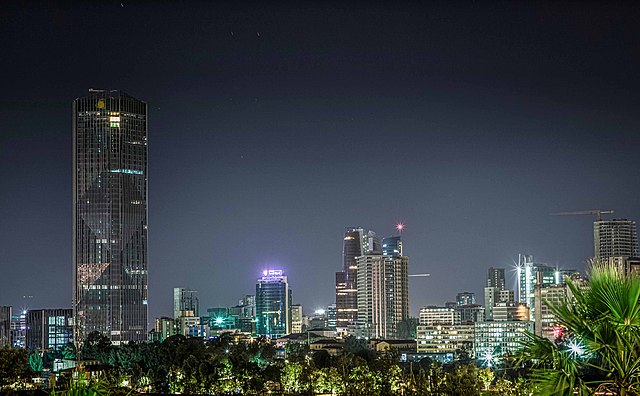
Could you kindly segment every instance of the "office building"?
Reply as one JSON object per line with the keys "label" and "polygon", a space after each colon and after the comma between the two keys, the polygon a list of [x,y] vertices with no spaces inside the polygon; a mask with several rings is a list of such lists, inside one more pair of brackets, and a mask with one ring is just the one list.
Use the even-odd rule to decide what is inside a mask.
{"label": "office building", "polygon": [[11,328],[12,310],[12,306],[0,306],[0,349],[6,347],[12,347],[11,336]]}
{"label": "office building", "polygon": [[509,302],[499,302],[494,305],[493,310],[493,321],[530,321],[530,309],[527,305],[523,303]]}
{"label": "office building", "polygon": [[255,323],[256,319],[256,310],[255,295],[245,295],[238,303],[236,306],[229,308],[229,315],[234,316],[236,323],[238,329],[242,332],[255,335],[256,331]]}
{"label": "office building", "polygon": [[297,304],[291,306],[291,333],[303,333],[303,310],[301,305]]}
{"label": "office building", "polygon": [[486,287],[493,287],[499,290],[505,290],[505,268],[500,268],[490,267],[488,270],[487,282]]}
{"label": "office building", "polygon": [[23,309],[22,311],[14,312],[11,318],[11,338],[12,344],[14,348],[25,348],[26,342],[26,330],[27,326],[26,323],[27,311]]}
{"label": "office building", "polygon": [[408,257],[400,256],[376,254],[377,255],[364,255],[357,258],[357,289],[358,329],[362,331],[362,335],[367,338],[395,339],[397,334],[397,324],[401,321],[409,318],[408,262]]}
{"label": "office building", "polygon": [[59,351],[67,344],[73,342],[73,309],[42,309],[40,310],[28,310],[26,317],[25,347],[32,351]]}
{"label": "office building", "polygon": [[203,320],[200,316],[181,316],[175,320],[177,328],[177,333],[185,336],[186,337],[193,337],[204,338],[208,337],[209,333],[208,319]]}
{"label": "office building", "polygon": [[544,285],[565,284],[565,276],[572,276],[577,272],[574,270],[561,270],[557,268],[549,266],[545,264],[535,263],[532,255],[519,254],[517,269],[517,283],[518,297],[517,302],[524,303],[530,308],[531,320],[533,320],[535,313],[534,297],[534,292],[536,284]]}
{"label": "office building", "polygon": [[460,318],[461,323],[476,322],[485,320],[485,308],[483,305],[475,304],[468,305],[463,305],[455,307],[455,310],[459,312]]}
{"label": "office building", "polygon": [[147,281],[148,261],[147,238],[147,104],[121,91],[113,90],[90,90],[89,95],[75,100],[73,106],[73,302],[76,337],[81,340],[94,330],[104,334],[116,345],[126,341],[142,341],[147,339]]}
{"label": "office building", "polygon": [[483,322],[476,322],[474,325],[474,344],[475,356],[484,365],[490,367],[496,364],[501,357],[513,354],[522,348],[522,343],[527,340],[526,333],[533,330],[531,321],[487,321]]}
{"label": "office building", "polygon": [[476,303],[475,294],[476,293],[468,292],[461,292],[456,295],[456,305],[459,306],[469,305],[473,305]]}
{"label": "office building", "polygon": [[594,222],[594,258],[606,260],[612,257],[638,257],[638,241],[636,225],[635,221],[623,219],[618,219],[614,220],[602,220]]}
{"label": "office building", "polygon": [[397,257],[398,256],[403,256],[402,241],[400,236],[394,236],[390,237],[383,238],[382,243],[382,254],[385,256]]}
{"label": "office building", "polygon": [[419,324],[423,326],[431,326],[440,324],[443,325],[457,325],[461,323],[461,319],[460,312],[454,308],[444,307],[428,306],[420,309],[419,316]]}
{"label": "office building", "polygon": [[327,327],[334,329],[336,328],[336,321],[337,319],[336,304],[334,303],[328,305],[326,312],[327,322]]}
{"label": "office building", "polygon": [[262,277],[258,279],[256,286],[256,334],[275,339],[291,333],[291,291],[289,288],[288,279],[282,270],[265,270]]}
{"label": "office building", "polygon": [[154,329],[151,333],[150,341],[157,341],[162,342],[168,338],[177,334],[176,322],[174,318],[165,317],[155,318],[155,324]]}
{"label": "office building", "polygon": [[366,254],[381,254],[382,252],[379,239],[373,231],[366,231],[361,228],[350,228],[346,228],[343,240],[343,256],[342,270],[336,273],[336,327],[338,335],[345,335],[355,326],[358,319],[357,286],[357,263],[356,258]]}
{"label": "office building", "polygon": [[558,306],[566,302],[568,297],[568,287],[565,285],[556,285],[536,285],[534,293],[535,314],[534,315],[534,331],[537,336],[545,337],[553,341],[560,335],[561,330],[556,316],[548,305]]}
{"label": "office building", "polygon": [[462,352],[467,353],[469,357],[473,358],[474,354],[474,324],[469,324],[449,325],[439,324],[428,326],[417,326],[417,354],[437,354],[441,355],[450,354],[455,358],[459,356]]}
{"label": "office building", "polygon": [[177,319],[181,317],[190,317],[199,316],[199,301],[197,296],[198,292],[194,290],[190,290],[185,288],[173,288],[173,295],[174,319]]}
{"label": "office building", "polygon": [[514,290],[502,290],[497,287],[485,287],[484,290],[485,316],[485,320],[489,321],[493,319],[493,314],[494,306],[498,303],[512,303],[515,301],[514,294]]}

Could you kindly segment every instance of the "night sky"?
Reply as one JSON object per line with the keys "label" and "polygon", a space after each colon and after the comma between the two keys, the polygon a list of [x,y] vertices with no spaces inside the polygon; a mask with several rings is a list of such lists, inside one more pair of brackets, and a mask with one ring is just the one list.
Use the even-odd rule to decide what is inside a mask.
{"label": "night sky", "polygon": [[488,266],[512,267],[518,252],[533,254],[537,261],[581,270],[593,251],[592,216],[549,216],[556,211],[613,208],[616,218],[640,219],[640,7],[630,3],[420,2],[405,3],[267,2],[132,3],[125,0],[57,5],[40,2],[3,3],[0,14],[0,305],[35,308],[71,307],[72,239],[71,102],[92,88],[121,89],[149,103],[149,318],[172,314],[172,287],[189,287],[200,291],[201,308],[235,304],[242,295],[255,293],[255,280],[263,268],[281,267],[288,273],[295,303],[302,303],[307,311],[334,302],[334,273],[341,268],[342,235],[346,226],[370,227],[382,236],[392,235],[396,221],[406,223],[403,239],[411,273],[432,273],[432,277],[410,279],[411,310],[453,299],[458,291],[482,292]]}

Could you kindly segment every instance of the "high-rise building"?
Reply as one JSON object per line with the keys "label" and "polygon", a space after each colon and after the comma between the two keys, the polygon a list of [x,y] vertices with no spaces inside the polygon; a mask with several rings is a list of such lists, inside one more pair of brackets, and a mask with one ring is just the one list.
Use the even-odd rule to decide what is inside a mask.
{"label": "high-rise building", "polygon": [[561,328],[557,318],[549,306],[549,305],[558,306],[567,301],[568,293],[568,289],[567,285],[536,285],[534,292],[535,296],[534,307],[534,331],[536,335],[553,340],[558,336]]}
{"label": "high-rise building", "polygon": [[12,306],[0,306],[0,349],[6,347],[12,347],[11,336],[11,328],[12,310]]}
{"label": "high-rise building", "polygon": [[501,290],[497,287],[484,287],[485,316],[485,320],[489,321],[494,320],[493,316],[494,308],[498,303],[512,303],[515,301],[514,296],[514,290]]}
{"label": "high-rise building", "polygon": [[527,304],[530,309],[531,321],[535,317],[534,292],[536,284],[544,285],[565,284],[565,275],[570,276],[575,274],[576,270],[563,270],[543,264],[533,262],[533,255],[519,254],[519,258],[517,268],[517,276],[518,302]]}
{"label": "high-rise building", "polygon": [[335,329],[336,327],[336,305],[337,304],[333,303],[328,305],[326,313],[327,319],[327,326],[330,328]]}
{"label": "high-rise building", "polygon": [[190,317],[199,316],[199,301],[197,296],[198,292],[194,290],[190,290],[186,288],[173,288],[173,295],[174,319],[177,319],[181,317]]}
{"label": "high-rise building", "polygon": [[11,318],[11,334],[12,346],[15,348],[25,348],[26,340],[26,329],[27,327],[26,322],[27,310],[22,310],[14,313]]}
{"label": "high-rise building", "polygon": [[355,326],[358,319],[357,286],[357,263],[356,258],[365,254],[381,254],[382,252],[379,239],[373,231],[366,231],[361,228],[353,228],[347,227],[345,231],[343,242],[343,266],[342,271],[336,272],[336,325],[337,333],[343,335],[349,331],[349,328]]}
{"label": "high-rise building", "polygon": [[90,90],[89,95],[75,100],[73,104],[73,304],[77,340],[83,340],[90,332],[97,331],[107,336],[116,345],[125,341],[141,341],[147,339],[147,281],[148,261],[147,238],[147,104],[121,91],[113,90]]}
{"label": "high-rise building", "polygon": [[73,309],[42,309],[40,310],[28,310],[26,318],[26,330],[25,345],[29,350],[36,351],[59,351],[67,344],[73,341]]}
{"label": "high-rise building", "polygon": [[303,332],[302,327],[303,329],[303,310],[301,304],[296,304],[291,306],[291,333],[297,334]]}
{"label": "high-rise building", "polygon": [[403,256],[402,241],[400,236],[393,236],[389,237],[383,238],[382,243],[382,254],[386,256],[393,256],[391,257]]}
{"label": "high-rise building", "polygon": [[372,338],[395,339],[397,334],[397,324],[401,321],[409,318],[408,262],[408,256],[385,256],[381,254],[374,255],[364,255],[357,258],[357,298],[358,328],[366,338]]}
{"label": "high-rise building", "polygon": [[265,270],[262,277],[257,280],[256,289],[256,331],[258,335],[262,335],[274,339],[291,333],[291,291],[289,288],[288,279],[282,270]]}
{"label": "high-rise building", "polygon": [[494,287],[500,290],[505,290],[505,268],[500,268],[490,267],[488,270],[487,283],[486,287]]}
{"label": "high-rise building", "polygon": [[458,306],[469,305],[473,305],[476,303],[475,294],[476,293],[468,292],[462,292],[457,294],[456,299],[456,305]]}
{"label": "high-rise building", "polygon": [[607,259],[620,256],[627,257],[638,257],[638,239],[636,225],[635,221],[623,219],[616,219],[614,220],[602,220],[594,222],[594,257],[597,259]]}

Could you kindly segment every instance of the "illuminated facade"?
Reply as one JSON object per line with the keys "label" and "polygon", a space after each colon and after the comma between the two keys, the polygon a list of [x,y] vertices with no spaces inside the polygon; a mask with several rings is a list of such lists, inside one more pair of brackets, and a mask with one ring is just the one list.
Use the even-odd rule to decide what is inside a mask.
{"label": "illuminated facade", "polygon": [[44,309],[40,310],[28,310],[26,320],[26,348],[33,351],[59,351],[67,344],[73,341],[73,313],[72,309]]}
{"label": "illuminated facade", "polygon": [[527,340],[526,332],[530,332],[533,330],[531,321],[486,321],[474,323],[474,345],[475,355],[477,359],[485,360],[484,365],[491,366],[494,359],[497,359],[507,354],[512,354],[522,348],[522,343]]}
{"label": "illuminated facade", "polygon": [[461,315],[459,311],[454,308],[444,307],[428,306],[420,309],[419,316],[419,324],[423,326],[431,326],[439,324],[446,325],[457,325],[461,323]]}
{"label": "illuminated facade", "polygon": [[141,341],[147,339],[147,280],[148,262],[147,239],[147,104],[121,91],[91,90],[89,95],[75,100],[73,106],[73,303],[76,338],[82,341],[90,332],[97,331],[107,336],[116,345],[126,341]]}
{"label": "illuminated facade", "polygon": [[265,270],[262,277],[258,279],[256,286],[256,331],[258,335],[262,335],[274,339],[291,333],[291,291],[288,284],[288,279],[282,270]]}
{"label": "illuminated facade", "polygon": [[535,311],[535,307],[534,303],[535,299],[534,293],[536,284],[542,285],[565,284],[564,275],[570,276],[575,274],[576,270],[563,270],[543,264],[533,262],[533,255],[519,254],[518,264],[516,268],[517,272],[517,277],[518,302],[527,304],[530,309],[531,320],[534,320]]}
{"label": "illuminated facade", "polygon": [[474,324],[461,324],[459,325],[443,325],[421,326],[417,326],[417,353],[434,354],[443,354],[450,353],[456,355],[463,351],[468,353],[469,357],[473,357],[474,353],[473,343],[474,343]]}

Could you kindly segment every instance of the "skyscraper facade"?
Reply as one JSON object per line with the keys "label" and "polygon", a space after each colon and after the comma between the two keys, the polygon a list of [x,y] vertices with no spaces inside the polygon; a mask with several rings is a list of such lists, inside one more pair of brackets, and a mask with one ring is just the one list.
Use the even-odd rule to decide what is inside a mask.
{"label": "skyscraper facade", "polygon": [[603,220],[594,222],[594,258],[607,260],[612,257],[638,257],[638,241],[636,225],[635,221],[623,219],[617,219],[615,220]]}
{"label": "skyscraper facade", "polygon": [[535,313],[535,289],[536,285],[552,285],[559,284],[561,285],[566,283],[564,277],[574,274],[576,270],[563,270],[543,264],[533,262],[533,255],[519,254],[517,269],[517,283],[518,297],[517,301],[521,303],[525,303],[530,309],[531,320],[533,320]]}
{"label": "skyscraper facade", "polygon": [[403,255],[402,245],[402,241],[400,236],[394,236],[383,238],[382,243],[382,254],[386,256],[396,257]]}
{"label": "skyscraper facade", "polygon": [[408,262],[408,256],[385,256],[381,254],[376,255],[364,255],[357,258],[357,288],[358,328],[366,338],[374,338],[395,339],[397,334],[397,324],[401,321],[409,318]]}
{"label": "skyscraper facade", "polygon": [[90,332],[97,331],[109,337],[115,345],[125,341],[141,341],[147,339],[147,280],[148,262],[147,239],[147,104],[121,91],[113,90],[90,90],[90,95],[76,99],[73,103],[73,303],[76,339],[83,340]]}
{"label": "skyscraper facade", "polygon": [[373,231],[366,231],[361,228],[351,228],[347,227],[345,231],[343,242],[343,270],[336,273],[336,330],[338,334],[344,334],[348,332],[349,328],[355,326],[358,319],[357,288],[357,263],[356,258],[365,254],[381,254],[382,252],[379,239]]}
{"label": "skyscraper facade", "polygon": [[262,277],[258,279],[256,286],[256,331],[258,335],[262,335],[274,339],[291,333],[291,291],[289,288],[288,279],[282,270],[265,270]]}
{"label": "skyscraper facade", "polygon": [[505,290],[505,268],[499,268],[491,267],[488,269],[487,282],[487,287],[494,287],[500,290]]}
{"label": "skyscraper facade", "polygon": [[189,317],[199,316],[199,301],[197,295],[197,291],[184,288],[174,288],[173,293],[174,319],[176,319],[184,316]]}
{"label": "skyscraper facade", "polygon": [[11,329],[12,307],[10,306],[0,306],[0,349],[6,347],[12,347],[11,338]]}

